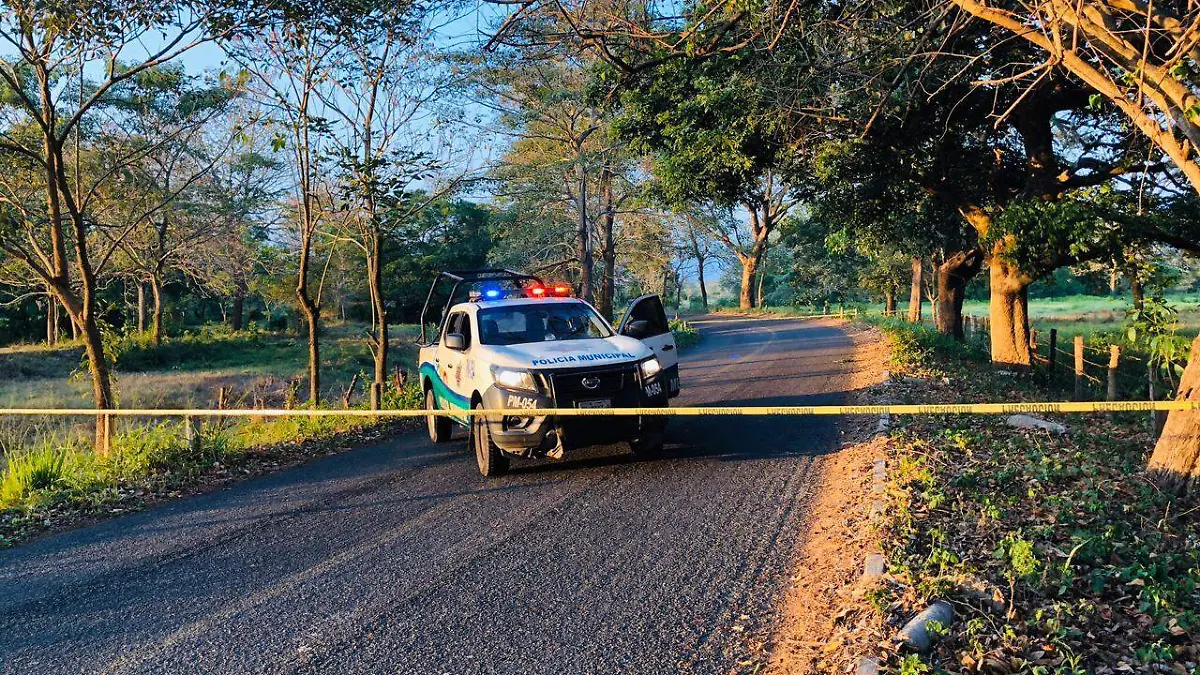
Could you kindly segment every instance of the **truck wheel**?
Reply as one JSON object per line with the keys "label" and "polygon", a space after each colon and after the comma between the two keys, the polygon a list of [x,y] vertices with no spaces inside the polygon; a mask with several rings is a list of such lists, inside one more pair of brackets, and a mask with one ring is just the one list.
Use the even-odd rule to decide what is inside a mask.
{"label": "truck wheel", "polygon": [[[426,415],[428,431],[431,441],[435,443],[443,443],[450,440],[452,432],[452,422],[450,418],[444,416]],[[425,410],[437,410],[436,398],[432,390],[427,390],[425,396]]]}
{"label": "truck wheel", "polygon": [[[470,442],[474,450],[479,470],[482,475],[486,477],[498,476],[508,471],[510,464],[509,458],[503,455],[499,447],[491,441],[488,420],[482,416],[472,416]],[[482,403],[477,403],[472,407],[476,409],[483,409]]]}
{"label": "truck wheel", "polygon": [[661,454],[664,448],[664,436],[662,432],[651,432],[645,436],[633,439],[629,442],[630,448],[634,455],[638,457],[655,457]]}

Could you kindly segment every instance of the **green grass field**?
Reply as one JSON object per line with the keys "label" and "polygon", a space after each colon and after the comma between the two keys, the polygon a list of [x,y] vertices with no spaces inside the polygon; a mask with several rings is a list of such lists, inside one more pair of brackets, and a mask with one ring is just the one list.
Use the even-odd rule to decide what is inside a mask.
{"label": "green grass field", "polygon": [[[1123,330],[1131,301],[1128,297],[1090,296],[1069,296],[1058,298],[1037,298],[1029,300],[1030,323],[1039,330],[1057,329],[1062,337],[1075,335],[1096,336],[1113,334]],[[1179,311],[1179,334],[1190,337],[1200,330],[1200,295],[1179,295],[1168,296],[1167,300]],[[964,315],[984,318],[988,313],[987,301],[970,301],[964,304]]]}
{"label": "green grass field", "polygon": [[[201,333],[167,339],[162,346],[128,341],[117,345],[115,381],[119,406],[127,408],[163,408],[216,407],[219,391],[225,389],[227,407],[283,407],[291,389],[299,385],[299,398],[306,396],[307,348],[304,337],[289,333]],[[0,348],[0,408],[85,408],[92,406],[91,389],[80,347],[68,344],[51,349],[41,345],[23,345]],[[355,374],[360,375],[351,404],[362,402],[374,363],[364,340],[365,325],[347,323],[327,325],[322,345],[322,404],[337,407]],[[90,421],[40,420],[25,418],[0,419],[0,454],[37,444],[52,434],[65,442],[89,437]],[[391,365],[415,372],[416,347],[413,343],[417,326],[392,326]]]}

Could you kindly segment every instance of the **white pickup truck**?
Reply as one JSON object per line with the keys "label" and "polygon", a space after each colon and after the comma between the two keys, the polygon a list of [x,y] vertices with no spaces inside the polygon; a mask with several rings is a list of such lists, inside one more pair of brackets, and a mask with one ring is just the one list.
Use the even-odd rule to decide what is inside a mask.
{"label": "white pickup truck", "polygon": [[483,476],[499,475],[508,469],[510,457],[563,457],[565,450],[626,440],[635,454],[651,455],[662,449],[666,416],[594,417],[521,416],[522,409],[636,407],[665,407],[680,388],[676,345],[661,300],[652,294],[634,299],[615,330],[590,304],[572,296],[567,285],[546,285],[540,279],[508,270],[443,271],[432,287],[423,314],[428,311],[440,282],[453,281],[434,334],[422,333],[418,369],[427,410],[505,409],[513,413],[502,417],[464,416],[426,416],[430,438],[437,443],[449,441],[454,423],[469,429],[469,443]]}

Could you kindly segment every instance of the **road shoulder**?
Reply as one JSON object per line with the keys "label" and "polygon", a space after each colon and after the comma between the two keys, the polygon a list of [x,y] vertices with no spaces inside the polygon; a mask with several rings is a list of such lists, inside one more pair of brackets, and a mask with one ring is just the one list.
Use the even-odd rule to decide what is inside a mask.
{"label": "road shoulder", "polygon": [[[867,651],[853,648],[870,640],[869,632],[858,629],[856,618],[842,608],[856,606],[847,600],[864,591],[859,587],[864,557],[875,548],[875,533],[870,523],[871,483],[874,460],[882,456],[885,439],[875,437],[876,416],[840,419],[841,450],[821,459],[820,477],[804,529],[807,534],[798,544],[789,587],[780,610],[780,628],[774,638],[767,672],[776,675],[850,671],[856,666],[851,655]],[[881,395],[889,352],[885,336],[876,329],[850,325],[846,331],[854,341],[854,370],[846,402],[852,404],[876,403]]]}

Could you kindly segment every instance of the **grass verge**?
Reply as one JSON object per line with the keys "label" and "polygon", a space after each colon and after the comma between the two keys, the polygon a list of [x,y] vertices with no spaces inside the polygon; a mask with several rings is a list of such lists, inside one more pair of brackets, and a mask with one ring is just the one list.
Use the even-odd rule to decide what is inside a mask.
{"label": "grass verge", "polygon": [[[935,598],[950,601],[957,615],[931,653],[920,655],[884,648],[885,673],[1011,673],[1068,674],[1133,672],[1195,674],[1200,672],[1200,496],[1178,497],[1162,493],[1142,473],[1153,443],[1148,414],[1049,416],[1069,428],[1067,436],[1010,428],[1002,417],[944,416],[898,418],[892,435],[887,517],[878,533],[888,562],[888,580],[861,599],[883,628],[881,643],[888,646],[895,630]],[[893,342],[892,367],[902,402],[1044,401],[1053,394],[1036,375],[1001,376],[993,372],[980,348],[949,342],[929,329],[896,322],[881,323]]]}
{"label": "grass verge", "polygon": [[[416,419],[381,420],[359,417],[326,416],[207,422],[194,442],[189,442],[183,421],[171,421],[135,426],[114,436],[112,452],[101,458],[82,442],[45,437],[36,445],[10,452],[0,475],[0,549],[10,547],[48,530],[60,529],[95,519],[134,511],[155,503],[299,463],[319,454],[327,454],[422,422]],[[393,392],[385,402],[385,408],[418,408],[422,402],[418,384],[412,382],[401,392]]]}

